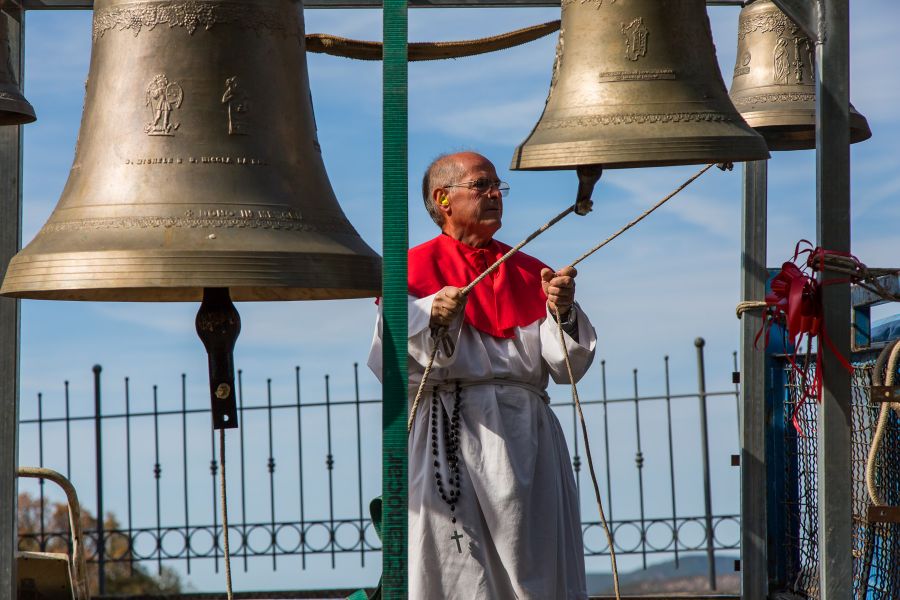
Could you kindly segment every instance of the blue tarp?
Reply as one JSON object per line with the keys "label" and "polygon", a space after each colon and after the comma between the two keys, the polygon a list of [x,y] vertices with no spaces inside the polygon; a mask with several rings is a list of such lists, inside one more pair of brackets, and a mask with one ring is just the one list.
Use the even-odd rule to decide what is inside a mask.
{"label": "blue tarp", "polygon": [[900,339],[900,314],[877,321],[873,326],[871,332],[872,342],[885,342]]}

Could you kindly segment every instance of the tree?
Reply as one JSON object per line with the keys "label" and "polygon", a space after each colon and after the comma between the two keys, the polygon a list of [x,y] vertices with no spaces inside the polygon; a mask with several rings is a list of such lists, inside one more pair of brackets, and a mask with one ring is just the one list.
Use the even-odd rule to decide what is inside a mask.
{"label": "tree", "polygon": [[[162,567],[160,574],[156,577],[135,560],[127,536],[111,535],[105,540],[106,574],[106,594],[176,594],[182,592],[183,585],[177,572],[167,567]],[[42,501],[26,493],[20,493],[18,499],[18,524],[19,550],[68,553],[70,546],[68,508],[66,503]],[[96,539],[92,536],[85,536],[84,545],[88,566],[89,587],[92,595],[99,593]],[[95,531],[97,527],[97,518],[82,506],[81,517],[83,532]],[[110,532],[121,531],[121,526],[114,514],[107,513],[104,522],[104,530]]]}

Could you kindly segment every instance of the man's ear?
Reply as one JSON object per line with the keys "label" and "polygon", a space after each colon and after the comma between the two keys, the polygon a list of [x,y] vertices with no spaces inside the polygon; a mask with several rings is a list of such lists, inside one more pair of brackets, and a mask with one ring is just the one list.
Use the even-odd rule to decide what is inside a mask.
{"label": "man's ear", "polygon": [[443,188],[436,188],[432,194],[432,200],[439,211],[445,215],[450,213],[449,199],[447,190]]}

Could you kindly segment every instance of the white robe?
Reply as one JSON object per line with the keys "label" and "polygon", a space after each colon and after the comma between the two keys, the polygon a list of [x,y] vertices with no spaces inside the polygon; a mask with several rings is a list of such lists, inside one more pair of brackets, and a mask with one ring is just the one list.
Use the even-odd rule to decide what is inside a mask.
{"label": "white robe", "polygon": [[[456,505],[457,524],[451,523],[450,509],[437,491],[431,443],[431,392],[424,393],[409,441],[409,482],[408,563],[410,600],[583,600],[587,599],[579,503],[569,454],[559,421],[545,400],[549,376],[557,383],[569,383],[555,321],[548,315],[515,331],[514,339],[500,339],[478,331],[458,318],[450,332],[457,346],[451,358],[439,351],[427,385],[461,381],[460,423],[461,493]],[[420,299],[409,297],[409,396],[413,399],[432,348],[429,327],[433,295]],[[584,375],[593,359],[596,337],[587,316],[578,308],[578,341],[565,336],[576,381]],[[381,378],[381,311],[368,363],[377,376]],[[440,413],[437,421],[440,467],[446,491],[448,475]],[[452,383],[439,387],[438,397],[450,415],[456,396]],[[525,387],[496,383],[469,385],[475,380],[499,379],[523,383]],[[458,547],[452,536],[458,531],[463,536]]]}

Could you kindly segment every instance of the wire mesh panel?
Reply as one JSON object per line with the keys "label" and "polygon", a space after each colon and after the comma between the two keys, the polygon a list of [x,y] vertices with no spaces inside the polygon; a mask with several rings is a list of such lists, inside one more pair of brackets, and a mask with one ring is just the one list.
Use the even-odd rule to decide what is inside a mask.
{"label": "wire mesh panel", "polygon": [[[787,519],[786,559],[790,591],[803,598],[816,599],[820,598],[819,577],[817,482],[817,448],[816,426],[818,407],[816,402],[803,399],[803,391],[812,381],[815,374],[814,359],[800,371],[785,365],[785,434],[787,491],[782,503]],[[867,510],[871,502],[866,487],[866,466],[873,432],[878,419],[880,404],[871,403],[869,394],[875,360],[862,360],[854,363],[851,406],[852,422],[852,464],[854,597],[859,600],[892,600],[900,596],[900,524],[868,523]],[[890,415],[878,459],[877,482],[885,503],[892,506],[900,506],[900,421],[894,413]]]}

